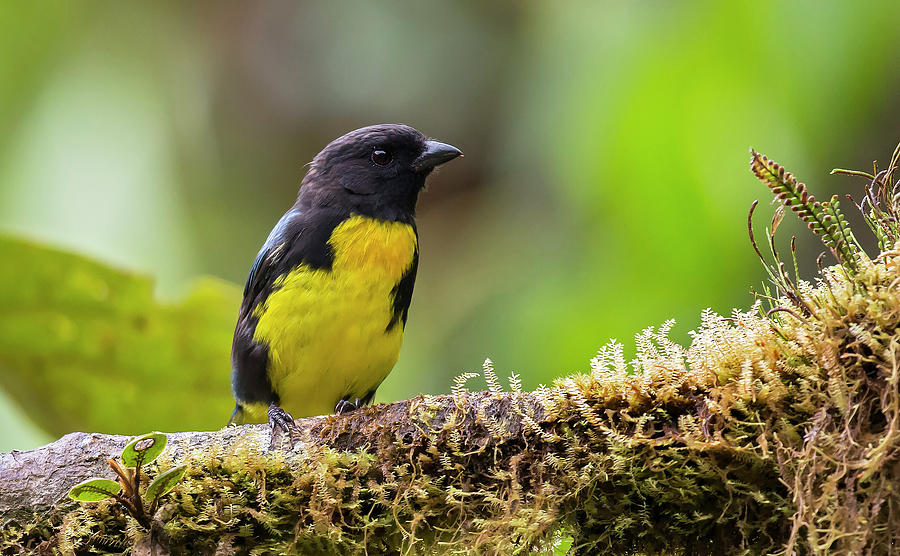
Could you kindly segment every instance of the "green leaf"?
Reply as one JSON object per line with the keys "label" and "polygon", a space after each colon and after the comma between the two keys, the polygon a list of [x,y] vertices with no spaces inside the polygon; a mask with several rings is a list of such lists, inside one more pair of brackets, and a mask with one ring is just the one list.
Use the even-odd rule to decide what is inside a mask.
{"label": "green leaf", "polygon": [[157,477],[148,487],[146,493],[147,498],[150,500],[160,497],[171,491],[182,478],[186,472],[188,466],[182,465],[168,470]]}
{"label": "green leaf", "polygon": [[70,498],[78,501],[87,502],[99,501],[116,495],[121,489],[121,485],[117,482],[112,480],[100,478],[93,478],[82,482],[71,488],[68,494]]}
{"label": "green leaf", "polygon": [[130,442],[123,450],[121,457],[123,464],[129,467],[138,467],[149,464],[153,461],[161,454],[165,447],[167,442],[167,438],[165,434],[158,432],[152,432],[144,435]]}
{"label": "green leaf", "polygon": [[23,240],[0,236],[0,349],[0,385],[37,425],[55,436],[78,430],[100,430],[110,433],[134,435],[150,430],[208,430],[223,427],[234,406],[228,377],[231,340],[242,291],[237,286],[210,277],[197,281],[184,300],[163,302],[154,297],[151,278],[119,270],[90,259]]}

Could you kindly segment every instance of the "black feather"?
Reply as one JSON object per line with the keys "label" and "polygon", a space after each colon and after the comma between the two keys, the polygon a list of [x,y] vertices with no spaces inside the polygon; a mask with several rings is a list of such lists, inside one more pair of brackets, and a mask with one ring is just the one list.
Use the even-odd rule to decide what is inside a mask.
{"label": "black feather", "polygon": [[404,329],[406,324],[416,276],[418,263],[418,248],[416,248],[410,267],[392,291],[392,317],[388,325],[386,330],[389,331],[399,323]]}

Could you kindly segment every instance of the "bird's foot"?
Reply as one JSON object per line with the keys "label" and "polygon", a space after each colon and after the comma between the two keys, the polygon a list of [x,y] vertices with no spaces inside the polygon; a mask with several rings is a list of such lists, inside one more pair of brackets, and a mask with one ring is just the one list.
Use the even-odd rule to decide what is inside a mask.
{"label": "bird's foot", "polygon": [[350,401],[346,399],[342,399],[338,401],[334,409],[335,413],[339,415],[354,411],[360,408],[364,403],[359,399],[361,398],[356,398],[355,401]]}
{"label": "bird's foot", "polygon": [[293,448],[295,437],[299,437],[300,432],[291,415],[283,409],[274,403],[271,403],[268,408],[267,413],[271,430],[270,449],[276,449],[280,444],[280,439],[283,434],[287,435],[288,450]]}

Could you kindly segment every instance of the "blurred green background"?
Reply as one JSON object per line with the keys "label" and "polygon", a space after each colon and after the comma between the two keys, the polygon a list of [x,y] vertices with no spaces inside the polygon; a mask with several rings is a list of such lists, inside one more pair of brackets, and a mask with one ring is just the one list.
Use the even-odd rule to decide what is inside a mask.
{"label": "blurred green background", "polygon": [[[119,433],[220,427],[231,411],[228,356],[239,287],[268,231],[292,202],[306,164],[327,142],[351,129],[378,122],[403,122],[462,148],[467,155],[434,175],[419,207],[420,270],[400,362],[378,392],[378,402],[448,391],[454,377],[492,358],[501,376],[519,372],[527,389],[588,367],[589,359],[612,337],[626,342],[642,328],[675,317],[675,337],[685,342],[705,306],[721,312],[749,305],[763,274],[746,238],[746,213],[752,199],[769,200],[747,169],[751,145],[787,166],[816,192],[860,192],[863,184],[827,174],[832,166],[871,168],[873,158],[886,161],[900,136],[900,2],[648,1],[626,2],[144,2],[0,2],[0,233],[78,254],[101,263],[8,241],[0,273],[0,450],[28,449],[80,427]],[[780,234],[798,233],[804,258],[811,262],[822,248],[788,220]]]}

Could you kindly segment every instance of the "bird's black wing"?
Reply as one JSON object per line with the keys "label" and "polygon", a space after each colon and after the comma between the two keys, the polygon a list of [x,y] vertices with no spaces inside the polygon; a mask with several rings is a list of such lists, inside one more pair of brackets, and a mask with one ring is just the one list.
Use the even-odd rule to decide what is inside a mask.
{"label": "bird's black wing", "polygon": [[251,267],[244,291],[244,304],[255,305],[256,299],[265,287],[272,284],[277,276],[275,272],[281,267],[280,262],[286,253],[286,244],[290,241],[293,230],[291,224],[300,219],[301,213],[297,210],[292,210],[283,215],[271,232],[258,253]]}
{"label": "bird's black wing", "polygon": [[393,289],[391,293],[392,297],[392,317],[386,329],[390,330],[398,324],[404,329],[406,324],[418,267],[418,246],[414,253],[412,263],[399,282]]}

